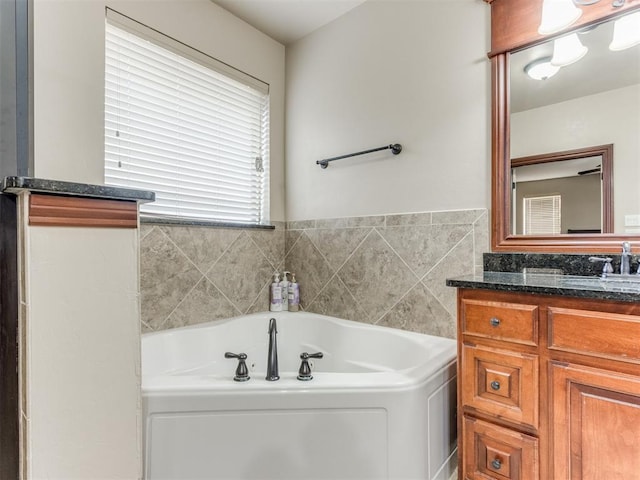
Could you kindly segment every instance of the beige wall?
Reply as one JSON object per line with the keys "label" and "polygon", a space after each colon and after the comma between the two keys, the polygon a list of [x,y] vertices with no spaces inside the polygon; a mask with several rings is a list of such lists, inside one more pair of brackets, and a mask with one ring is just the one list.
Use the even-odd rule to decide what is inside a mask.
{"label": "beige wall", "polygon": [[271,84],[271,219],[284,222],[284,46],[264,35],[208,0],[183,0],[176,2],[157,0],[34,0],[34,174],[38,177],[97,184],[104,183],[104,32],[105,10],[107,6]]}
{"label": "beige wall", "polygon": [[[490,68],[486,53],[489,49],[489,6],[478,0],[377,1],[369,0],[338,19],[287,48],[286,141],[287,159],[286,184],[287,220],[293,220],[458,209],[489,207],[490,133]],[[395,157],[389,151],[335,162],[324,171],[315,164],[316,160],[399,142],[405,150]]]}
{"label": "beige wall", "polygon": [[514,114],[511,119],[511,158],[527,156],[607,144],[614,144],[613,160],[614,232],[624,234],[624,215],[640,215],[640,161],[640,115],[638,114],[640,102],[640,85],[636,85]]}

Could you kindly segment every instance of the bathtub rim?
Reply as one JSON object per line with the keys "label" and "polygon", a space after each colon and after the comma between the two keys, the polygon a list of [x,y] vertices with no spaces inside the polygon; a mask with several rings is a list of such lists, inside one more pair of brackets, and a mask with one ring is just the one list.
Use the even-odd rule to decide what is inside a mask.
{"label": "bathtub rim", "polygon": [[241,319],[266,319],[281,316],[294,318],[298,316],[326,320],[345,328],[380,331],[390,333],[395,336],[407,339],[423,347],[434,341],[437,349],[437,362],[425,362],[402,369],[387,371],[376,371],[360,373],[325,372],[319,371],[314,372],[314,379],[309,382],[297,381],[297,371],[280,370],[280,380],[271,383],[264,379],[264,371],[250,371],[251,380],[247,382],[234,382],[231,368],[228,375],[213,374],[209,375],[191,375],[174,372],[159,374],[144,374],[144,346],[142,350],[141,389],[143,395],[169,395],[244,392],[248,393],[286,391],[301,391],[312,390],[319,393],[339,390],[357,392],[376,391],[382,388],[398,391],[414,389],[427,382],[441,370],[448,368],[457,361],[456,341],[452,339],[380,325],[370,324],[309,312],[275,312],[265,311],[205,322],[198,324],[142,334],[142,345],[148,339],[187,332],[213,328]]}

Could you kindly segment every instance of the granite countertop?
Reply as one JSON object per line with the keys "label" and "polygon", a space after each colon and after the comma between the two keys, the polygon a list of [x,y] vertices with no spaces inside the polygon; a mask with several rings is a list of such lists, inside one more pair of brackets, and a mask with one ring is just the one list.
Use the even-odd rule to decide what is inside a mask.
{"label": "granite countertop", "polygon": [[584,276],[553,274],[501,272],[486,271],[479,274],[446,279],[446,285],[452,287],[503,291],[563,296],[631,302],[640,302],[640,277],[637,283],[623,283],[604,281],[596,276]]}
{"label": "granite countertop", "polygon": [[137,201],[142,203],[155,201],[155,193],[151,191],[140,190],[125,188],[52,180],[29,177],[10,176],[4,178],[0,187],[0,192],[7,193],[18,193],[22,191],[28,191],[51,194],[119,200]]}

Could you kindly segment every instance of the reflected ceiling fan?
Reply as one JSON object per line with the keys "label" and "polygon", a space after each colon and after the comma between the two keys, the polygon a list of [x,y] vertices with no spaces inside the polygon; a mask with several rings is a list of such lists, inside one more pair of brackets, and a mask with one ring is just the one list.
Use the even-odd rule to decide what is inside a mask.
{"label": "reflected ceiling fan", "polygon": [[578,175],[587,175],[591,174],[600,173],[601,171],[601,165],[598,165],[598,166],[592,169],[583,170],[578,172]]}

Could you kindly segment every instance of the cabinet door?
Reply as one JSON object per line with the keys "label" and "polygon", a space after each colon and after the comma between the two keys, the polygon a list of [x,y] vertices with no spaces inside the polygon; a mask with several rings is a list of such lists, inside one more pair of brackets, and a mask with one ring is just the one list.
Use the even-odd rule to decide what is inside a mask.
{"label": "cabinet door", "polygon": [[550,431],[553,444],[550,450],[554,456],[551,462],[554,480],[603,479],[612,480],[640,480],[640,377],[572,364],[551,363],[551,369],[553,410]]}

